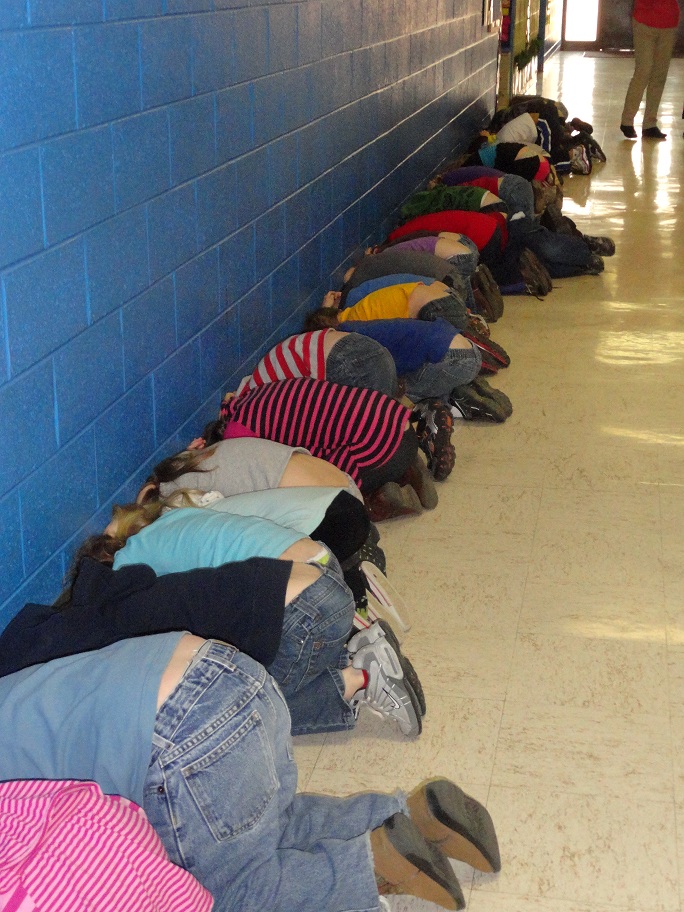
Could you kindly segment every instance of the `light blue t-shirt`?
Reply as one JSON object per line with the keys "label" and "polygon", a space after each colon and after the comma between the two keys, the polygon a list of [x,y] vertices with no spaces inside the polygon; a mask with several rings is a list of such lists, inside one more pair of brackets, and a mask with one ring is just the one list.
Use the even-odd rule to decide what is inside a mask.
{"label": "light blue t-shirt", "polygon": [[223,498],[208,505],[210,509],[218,512],[245,516],[264,517],[281,526],[295,530],[307,536],[321,524],[331,503],[346,488],[334,487],[289,487],[249,493]]}
{"label": "light blue t-shirt", "polygon": [[0,730],[2,737],[0,756],[0,780],[43,778],[89,780],[97,782],[105,793],[121,795],[142,805],[144,784],[151,756],[157,701],[161,678],[184,632],[172,632],[120,641],[103,649],[76,655],[33,666],[0,679]]}
{"label": "light blue t-shirt", "polygon": [[133,564],[147,564],[159,575],[207,567],[215,567],[230,562],[245,560],[251,557],[264,557],[277,558],[292,545],[303,538],[301,533],[278,525],[261,517],[231,515],[201,508],[188,507],[171,510],[130,538],[124,547],[115,554],[114,570]]}

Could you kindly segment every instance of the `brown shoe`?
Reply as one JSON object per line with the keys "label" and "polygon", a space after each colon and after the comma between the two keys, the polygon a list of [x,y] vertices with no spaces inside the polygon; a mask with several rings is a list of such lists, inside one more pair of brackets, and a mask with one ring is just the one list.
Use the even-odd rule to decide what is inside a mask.
{"label": "brown shoe", "polygon": [[370,838],[375,873],[379,893],[412,895],[437,904],[447,909],[460,910],[466,906],[461,888],[448,861],[442,852],[425,839],[409,817],[401,813],[397,813],[384,822],[382,826],[371,831]]}
{"label": "brown shoe", "polygon": [[400,485],[409,485],[417,494],[423,508],[428,510],[433,509],[437,506],[438,500],[438,496],[433,477],[421,457],[417,454],[413,462],[400,481]]}
{"label": "brown shoe", "polygon": [[464,862],[481,871],[498,872],[501,868],[499,846],[491,817],[485,807],[473,798],[465,794],[458,786],[446,779],[435,779],[420,786],[412,793],[407,802],[411,819],[426,839],[450,857]]}
{"label": "brown shoe", "polygon": [[419,515],[422,511],[421,503],[418,495],[414,489],[408,485],[401,486],[394,482],[388,482],[377,490],[365,496],[365,501],[372,522],[379,522],[398,517],[412,515]]}

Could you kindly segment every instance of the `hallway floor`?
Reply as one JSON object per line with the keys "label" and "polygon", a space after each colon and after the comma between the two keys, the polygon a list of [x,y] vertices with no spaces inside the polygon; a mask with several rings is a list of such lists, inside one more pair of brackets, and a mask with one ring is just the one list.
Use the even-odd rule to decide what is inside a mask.
{"label": "hallway floor", "polygon": [[[364,789],[408,789],[427,776],[443,773],[488,805],[499,835],[503,868],[498,876],[476,874],[456,865],[470,912],[684,912],[684,273],[684,142],[680,117],[684,91],[684,60],[673,61],[659,122],[670,138],[662,143],[623,140],[617,126],[634,61],[563,54],[550,62],[543,94],[562,99],[572,115],[590,121],[609,159],[590,176],[566,178],[564,211],[587,233],[612,235],[618,248],[602,276],[562,280],[545,300],[507,297],[505,317],[493,327],[493,337],[511,353],[512,365],[492,380],[512,398],[515,414],[503,425],[468,423],[456,428],[457,463],[434,512],[380,526],[391,579],[412,605],[413,626],[403,644],[424,682],[428,706],[422,737],[412,743],[370,713],[363,716],[354,734],[296,739],[302,789],[341,795]],[[414,899],[393,897],[395,912],[433,912],[437,907]]]}

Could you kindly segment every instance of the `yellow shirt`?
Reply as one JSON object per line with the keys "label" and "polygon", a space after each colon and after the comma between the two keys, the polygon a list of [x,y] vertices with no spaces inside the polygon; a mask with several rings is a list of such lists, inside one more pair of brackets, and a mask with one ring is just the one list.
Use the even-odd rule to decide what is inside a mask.
{"label": "yellow shirt", "polygon": [[413,290],[422,283],[406,283],[408,284],[393,285],[380,289],[371,293],[352,306],[338,312],[338,322],[344,322],[350,320],[370,321],[375,320],[409,318],[409,297]]}

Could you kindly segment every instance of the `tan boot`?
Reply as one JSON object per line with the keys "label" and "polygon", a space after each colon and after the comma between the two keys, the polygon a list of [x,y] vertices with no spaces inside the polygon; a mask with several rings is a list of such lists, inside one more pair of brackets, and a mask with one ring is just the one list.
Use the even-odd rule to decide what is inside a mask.
{"label": "tan boot", "polygon": [[394,482],[389,482],[364,498],[372,522],[377,522],[408,515],[419,515],[423,510],[417,493],[408,485],[401,486]]}
{"label": "tan boot", "polygon": [[465,906],[465,901],[459,884],[448,861],[443,854],[426,840],[406,815],[398,813],[369,834],[379,894],[398,894],[413,895],[452,910],[462,910]]}
{"label": "tan boot", "polygon": [[407,803],[412,821],[427,840],[450,857],[464,862],[481,871],[490,872],[500,872],[501,866],[498,842],[491,817],[485,807],[473,798],[465,794],[458,786],[446,779],[435,779],[420,786],[409,797]]}

